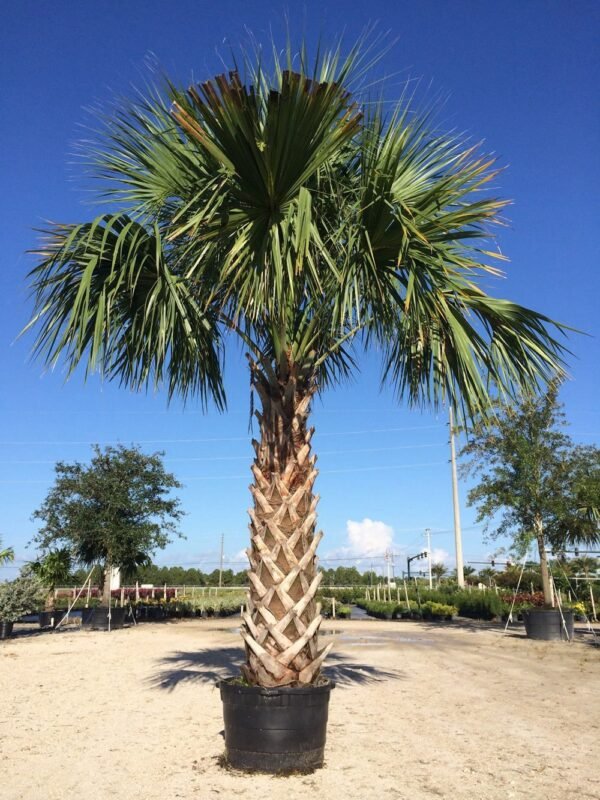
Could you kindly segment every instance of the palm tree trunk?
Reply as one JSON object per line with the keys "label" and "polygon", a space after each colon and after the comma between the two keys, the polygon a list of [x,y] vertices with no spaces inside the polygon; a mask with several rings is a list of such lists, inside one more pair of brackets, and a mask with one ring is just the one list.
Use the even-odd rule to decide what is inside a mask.
{"label": "palm tree trunk", "polygon": [[543,524],[541,518],[536,516],[534,520],[534,532],[538,546],[542,584],[544,596],[544,602],[545,606],[549,607],[553,606],[553,596],[550,584],[550,579],[546,551],[546,545],[543,530]]}
{"label": "palm tree trunk", "polygon": [[260,428],[260,439],[253,441],[255,459],[252,469],[255,481],[251,487],[254,504],[249,511],[250,519],[251,546],[248,551],[250,584],[248,610],[243,616],[247,661],[242,671],[250,683],[268,687],[314,683],[318,678],[321,665],[331,646],[319,651],[317,637],[322,618],[315,598],[322,576],[317,570],[316,549],[323,533],[315,533],[317,497],[312,491],[317,474],[315,457],[310,455],[310,442],[314,429],[306,427],[314,386],[298,379],[292,367],[283,377],[261,370],[251,361],[252,383],[260,398],[263,410],[256,413]]}

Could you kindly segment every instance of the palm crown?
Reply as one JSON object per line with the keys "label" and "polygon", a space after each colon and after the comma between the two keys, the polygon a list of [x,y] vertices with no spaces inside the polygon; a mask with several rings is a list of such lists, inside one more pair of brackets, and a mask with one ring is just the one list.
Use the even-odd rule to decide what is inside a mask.
{"label": "palm crown", "polygon": [[543,382],[561,371],[562,346],[549,331],[552,322],[539,313],[487,295],[476,283],[482,274],[497,275],[499,254],[489,249],[490,230],[505,204],[485,192],[496,173],[491,162],[462,140],[433,130],[431,115],[414,113],[404,101],[386,118],[382,103],[365,103],[348,91],[362,56],[358,48],[342,59],[339,49],[321,54],[310,67],[304,50],[294,59],[290,49],[268,74],[259,59],[246,58],[241,68],[183,92],[169,83],[165,98],[157,91],[126,105],[108,119],[98,142],[87,152],[105,187],[104,198],[123,209],[83,224],[54,226],[45,233],[33,279],[37,305],[32,324],[39,323],[36,350],[52,364],[62,355],[73,369],[81,361],[131,386],[166,383],[171,394],[195,394],[225,405],[222,375],[224,344],[229,333],[240,336],[248,350],[253,384],[261,400],[260,437],[255,443],[249,612],[244,635],[249,657],[247,679],[265,684],[314,681],[324,654],[315,643],[320,617],[314,599],[319,580],[315,558],[315,457],[310,458],[309,409],[314,393],[353,371],[358,347],[372,346],[383,354],[384,377],[412,404],[449,402],[469,414],[483,411],[494,392],[506,393]]}

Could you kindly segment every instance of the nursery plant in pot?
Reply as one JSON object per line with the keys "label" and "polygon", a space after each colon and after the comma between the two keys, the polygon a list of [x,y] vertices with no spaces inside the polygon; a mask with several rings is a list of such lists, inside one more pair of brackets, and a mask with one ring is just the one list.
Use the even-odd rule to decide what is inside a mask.
{"label": "nursery plant in pot", "polygon": [[559,382],[553,381],[543,396],[525,395],[519,403],[499,406],[493,422],[476,423],[468,432],[468,443],[461,452],[470,459],[463,469],[465,474],[476,470],[478,483],[469,493],[467,502],[478,507],[478,520],[495,525],[491,537],[509,537],[517,557],[523,556],[534,542],[539,556],[544,602],[542,607],[531,607],[523,611],[527,636],[538,639],[571,639],[573,635],[573,614],[571,610],[555,607],[547,550],[557,551],[579,543],[594,545],[600,541],[598,510],[600,506],[600,448],[576,446],[564,432],[564,415],[558,400]]}
{"label": "nursery plant in pot", "polygon": [[151,554],[168,543],[170,533],[178,533],[176,525],[182,515],[179,500],[170,496],[172,490],[181,487],[173,475],[165,471],[160,454],[146,455],[137,448],[108,447],[103,450],[96,446],[90,464],[58,462],[55,467],[56,479],[43,504],[34,514],[34,518],[42,521],[43,525],[34,540],[43,550],[55,545],[68,548],[75,560],[88,568],[100,565],[103,585],[102,605],[83,610],[83,626],[105,629],[121,627],[125,619],[125,609],[115,608],[111,601],[111,573],[115,567],[125,573],[132,572],[138,566],[150,563]]}
{"label": "nursery plant in pot", "polygon": [[252,396],[259,402],[251,486],[249,595],[242,633],[247,658],[240,677],[221,683],[227,757],[231,765],[276,772],[322,765],[330,684],[320,672],[329,648],[319,646],[320,611],[315,598],[321,579],[315,554],[322,535],[317,529],[316,456],[311,454],[311,407],[315,396],[353,374],[358,354],[366,346],[383,356],[384,379],[413,406],[449,404],[470,415],[489,405],[490,386],[511,393],[560,373],[562,348],[550,331],[551,321],[536,312],[487,295],[475,284],[479,273],[488,280],[498,273],[497,257],[484,243],[504,204],[485,192],[495,174],[490,161],[457,137],[441,134],[428,115],[410,108],[405,96],[391,113],[359,89],[379,41],[369,49],[354,48],[345,59],[338,48],[309,57],[304,48],[242,56],[242,66],[186,91],[170,84],[127,102],[104,123],[88,156],[111,198],[113,211],[92,221],[51,226],[42,242],[32,280],[38,304],[31,324],[39,328],[36,350],[52,363],[64,356],[72,369],[82,360],[133,387],[165,383],[170,394],[193,395],[224,408],[223,357],[226,342],[237,337],[247,352]]}
{"label": "nursery plant in pot", "polygon": [[44,596],[44,589],[35,577],[28,575],[22,575],[14,580],[0,583],[0,639],[6,639],[12,635],[14,623],[24,616],[36,612]]}
{"label": "nursery plant in pot", "polygon": [[66,609],[56,609],[55,596],[55,588],[60,585],[67,585],[71,579],[72,559],[70,551],[67,547],[49,551],[37,560],[28,564],[29,569],[47,591],[44,603],[44,608],[39,613],[39,621],[40,627],[55,627],[63,617]]}

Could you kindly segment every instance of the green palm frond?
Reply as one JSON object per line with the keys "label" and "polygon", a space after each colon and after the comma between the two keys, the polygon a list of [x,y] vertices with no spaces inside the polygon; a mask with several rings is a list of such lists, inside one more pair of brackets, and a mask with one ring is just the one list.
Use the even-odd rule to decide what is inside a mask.
{"label": "green palm frond", "polygon": [[81,361],[135,387],[166,382],[170,393],[197,394],[223,405],[222,339],[229,332],[239,333],[253,354],[276,371],[288,369],[291,360],[322,387],[348,377],[355,369],[356,344],[376,347],[384,355],[384,376],[408,402],[435,404],[449,401],[471,415],[484,409],[496,392],[512,394],[562,374],[565,350],[559,338],[565,330],[542,314],[485,294],[479,286],[482,276],[494,280],[504,259],[492,240],[506,203],[488,192],[497,172],[494,162],[461,138],[437,131],[433,114],[416,112],[404,97],[391,115],[347,89],[371,61],[358,46],[344,59],[339,47],[319,52],[312,62],[303,47],[296,53],[289,47],[268,71],[263,53],[247,56],[229,72],[185,91],[171,84],[126,103],[108,119],[86,156],[102,183],[102,196],[123,205],[122,212],[81,225],[53,225],[39,252],[40,261],[34,272],[36,351],[51,364],[64,356],[71,370]]}
{"label": "green palm frond", "polygon": [[47,232],[39,254],[43,259],[32,274],[36,303],[36,312],[30,326],[42,321],[33,351],[52,366],[62,357],[72,371],[83,361],[89,371],[99,370],[109,378],[116,378],[137,389],[150,384],[166,384],[170,394],[198,394],[204,401],[210,396],[221,406],[224,401],[221,374],[219,333],[209,315],[202,309],[185,276],[169,270],[169,255],[156,224],[149,229],[125,215],[102,216],[89,224],[57,226]]}
{"label": "green palm frond", "polygon": [[215,263],[220,285],[227,286],[228,296],[234,298],[239,312],[255,319],[265,305],[272,311],[283,305],[296,284],[310,293],[323,292],[323,270],[336,270],[335,257],[329,253],[319,225],[318,176],[324,167],[354,135],[362,118],[343,87],[335,82],[321,82],[302,74],[280,69],[276,86],[266,90],[262,74],[255,75],[256,84],[243,86],[237,71],[190,89],[188,95],[176,95],[172,113],[192,143],[213,166],[213,173],[223,173],[223,180],[209,196],[203,194],[198,203],[184,209],[169,237],[193,259],[199,251],[205,264]]}
{"label": "green palm frond", "polygon": [[506,260],[499,252],[491,250],[492,226],[502,224],[500,214],[506,203],[483,192],[496,175],[495,163],[458,139],[428,131],[427,121],[400,108],[386,125],[377,109],[361,140],[362,165],[358,222],[353,241],[356,254],[346,275],[348,304],[355,303],[354,314],[363,313],[366,303],[370,309],[369,341],[377,340],[384,351],[384,380],[392,380],[399,397],[407,398],[411,403],[436,405],[448,401],[472,416],[488,406],[492,390],[508,393],[545,383],[562,372],[563,345],[548,329],[565,330],[545,316],[510,302],[489,297],[477,285],[480,274],[501,275],[497,262]]}

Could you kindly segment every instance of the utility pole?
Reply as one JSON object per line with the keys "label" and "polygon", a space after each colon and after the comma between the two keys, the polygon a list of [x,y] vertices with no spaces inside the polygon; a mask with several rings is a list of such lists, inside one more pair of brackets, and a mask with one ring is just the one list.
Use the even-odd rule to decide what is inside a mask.
{"label": "utility pole", "polygon": [[460,589],[465,587],[464,574],[461,526],[457,477],[456,458],[454,438],[454,424],[452,407],[450,404],[449,409],[449,422],[450,438],[451,460],[454,522],[457,582]]}
{"label": "utility pole", "polygon": [[390,550],[386,548],[385,556],[385,560],[387,564],[387,574],[388,590],[392,589],[391,588],[391,573],[390,575],[391,567],[391,559],[392,555]]}
{"label": "utility pole", "polygon": [[221,536],[220,560],[219,575],[219,588],[223,587],[222,586],[223,559],[224,547],[224,533],[222,533]]}
{"label": "utility pole", "polygon": [[425,533],[426,541],[428,564],[429,588],[431,589],[433,588],[432,577],[432,570],[431,547],[431,532],[429,528],[425,528]]}

